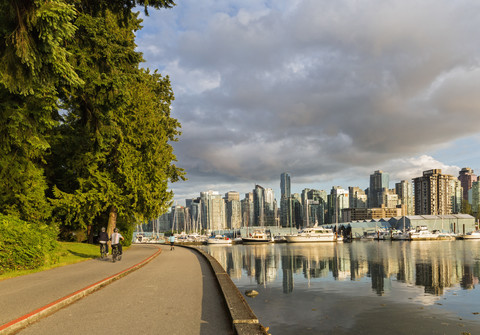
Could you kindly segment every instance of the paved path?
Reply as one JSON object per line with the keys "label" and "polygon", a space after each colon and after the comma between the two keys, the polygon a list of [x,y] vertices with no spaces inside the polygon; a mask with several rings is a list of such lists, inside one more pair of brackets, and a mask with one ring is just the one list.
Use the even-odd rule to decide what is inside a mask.
{"label": "paved path", "polygon": [[[191,250],[177,247],[172,252],[168,246],[161,246],[162,250],[161,254],[139,269],[57,312],[25,328],[19,334],[102,334],[106,333],[127,334],[232,334],[232,328],[225,304],[211,269],[204,258]],[[94,260],[21,277],[0,281],[0,325],[10,321],[73,292],[121,271],[154,254],[159,248],[154,245],[134,245],[124,253],[123,261],[115,263]]]}

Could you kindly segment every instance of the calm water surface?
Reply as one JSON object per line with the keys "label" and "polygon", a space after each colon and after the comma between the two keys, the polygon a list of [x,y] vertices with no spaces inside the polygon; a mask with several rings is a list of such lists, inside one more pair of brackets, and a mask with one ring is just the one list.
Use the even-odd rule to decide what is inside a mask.
{"label": "calm water surface", "polygon": [[348,243],[282,244],[218,246],[202,247],[221,263],[242,293],[249,289],[256,289],[260,294],[255,298],[245,298],[263,325],[269,327],[272,334],[480,334],[480,291],[477,284],[480,273],[480,241],[430,241],[398,242],[380,241],[358,242]]}

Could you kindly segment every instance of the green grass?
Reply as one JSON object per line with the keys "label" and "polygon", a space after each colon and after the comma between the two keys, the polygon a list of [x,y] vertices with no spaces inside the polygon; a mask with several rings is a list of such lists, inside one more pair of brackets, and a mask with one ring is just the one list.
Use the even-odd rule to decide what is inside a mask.
{"label": "green grass", "polygon": [[28,274],[47,270],[53,268],[68,265],[99,257],[99,246],[91,244],[84,243],[64,242],[59,242],[59,246],[57,252],[58,262],[35,269],[31,270],[25,270],[13,271],[5,273],[0,276],[0,280],[11,278]]}

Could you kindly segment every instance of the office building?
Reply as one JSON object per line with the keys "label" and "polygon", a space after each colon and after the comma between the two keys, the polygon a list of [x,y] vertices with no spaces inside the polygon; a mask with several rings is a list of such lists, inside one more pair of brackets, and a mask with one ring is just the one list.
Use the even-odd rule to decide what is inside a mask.
{"label": "office building", "polygon": [[380,170],[376,170],[370,177],[370,183],[368,197],[368,203],[369,201],[368,208],[378,208],[382,206],[383,200],[383,193],[389,189],[389,174],[384,172]]}
{"label": "office building", "polygon": [[474,174],[474,172],[471,168],[465,167],[464,166],[459,173],[458,179],[460,182],[463,189],[463,199],[467,200],[468,202],[468,191],[472,188],[473,182],[477,181],[478,177]]}

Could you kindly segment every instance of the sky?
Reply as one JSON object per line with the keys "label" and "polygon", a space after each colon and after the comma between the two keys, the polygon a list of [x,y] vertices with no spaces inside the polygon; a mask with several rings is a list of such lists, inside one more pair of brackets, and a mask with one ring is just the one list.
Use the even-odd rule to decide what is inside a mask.
{"label": "sky", "polygon": [[379,169],[390,174],[390,189],[398,181],[421,176],[423,171],[439,167],[444,173],[456,176],[462,167],[469,167],[480,174],[480,46],[478,36],[480,29],[480,2],[468,0],[361,0],[266,0],[177,0],[174,9],[149,10],[149,17],[142,13],[143,29],[137,33],[136,43],[145,60],[144,66],[169,76],[175,96],[171,115],[180,121],[182,134],[173,145],[178,166],[186,170],[188,180],[170,184],[179,205],[186,198],[197,198],[202,191],[213,190],[222,194],[230,191],[251,192],[256,184],[273,189],[278,201],[280,194],[280,173],[290,173],[292,192],[300,193],[305,188],[329,190],[334,186],[368,188],[370,174]]}

